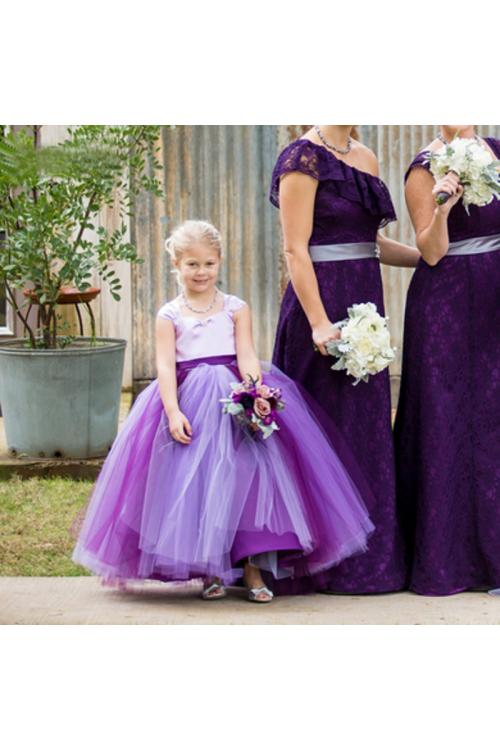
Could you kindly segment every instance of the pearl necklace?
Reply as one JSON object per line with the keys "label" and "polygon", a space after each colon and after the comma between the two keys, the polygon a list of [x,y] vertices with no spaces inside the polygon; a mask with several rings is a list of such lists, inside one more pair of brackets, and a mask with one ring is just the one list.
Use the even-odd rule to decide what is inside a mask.
{"label": "pearl necklace", "polygon": [[188,300],[184,291],[182,291],[181,295],[185,305],[190,311],[201,314],[209,312],[214,306],[217,300],[219,292],[216,288],[215,292],[214,297],[212,301],[209,306],[203,309],[197,309],[190,304]]}
{"label": "pearl necklace", "polygon": [[349,153],[351,149],[352,141],[351,137],[349,135],[348,138],[347,148],[343,149],[337,147],[327,141],[318,125],[315,125],[314,128],[318,136],[324,145],[328,148],[336,152],[344,155]]}

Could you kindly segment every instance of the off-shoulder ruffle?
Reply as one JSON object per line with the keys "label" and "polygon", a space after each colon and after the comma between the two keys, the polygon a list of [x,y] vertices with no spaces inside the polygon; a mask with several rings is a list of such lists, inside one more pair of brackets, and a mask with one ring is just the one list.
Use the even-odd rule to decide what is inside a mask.
{"label": "off-shoulder ruffle", "polygon": [[320,181],[330,181],[329,187],[340,197],[358,203],[368,210],[371,214],[380,216],[382,225],[397,219],[388,188],[380,178],[349,165],[337,158],[325,148],[305,139],[299,139],[289,144],[280,154],[273,171],[270,193],[269,197],[272,204],[279,208],[279,184],[281,176],[289,172],[298,171],[306,174]]}

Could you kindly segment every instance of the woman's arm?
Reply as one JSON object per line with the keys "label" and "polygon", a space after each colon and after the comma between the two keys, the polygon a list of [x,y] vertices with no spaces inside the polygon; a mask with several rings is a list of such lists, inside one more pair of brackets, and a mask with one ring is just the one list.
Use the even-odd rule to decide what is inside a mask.
{"label": "woman's arm", "polygon": [[242,380],[247,380],[249,376],[260,382],[262,379],[260,363],[256,354],[253,339],[251,313],[248,304],[246,304],[233,314],[235,325],[235,339],[238,367]]}
{"label": "woman's arm", "polygon": [[[433,266],[439,262],[447,252],[449,247],[448,218],[451,209],[458,201],[463,193],[463,188],[459,183],[458,177],[452,173],[439,180],[435,181],[433,177],[425,168],[415,168],[411,170],[406,184],[405,193],[406,201],[411,220],[415,230],[417,246],[427,264]],[[438,206],[435,201],[435,195],[441,191],[448,192],[451,196],[447,202]]]}
{"label": "woman's arm", "polygon": [[284,238],[284,251],[291,283],[312,329],[312,338],[323,356],[327,354],[325,345],[328,341],[339,337],[339,332],[329,320],[321,299],[317,279],[308,249],[313,226],[313,211],[318,181],[307,175],[297,172],[289,172],[282,177],[280,183],[280,215]]}
{"label": "woman's arm", "polygon": [[380,261],[386,265],[400,267],[407,267],[411,268],[416,266],[421,256],[420,252],[416,248],[386,237],[379,232],[377,235],[377,243],[380,249]]}
{"label": "woman's arm", "polygon": [[176,363],[175,354],[176,348],[174,323],[170,320],[157,317],[156,322],[156,361],[160,395],[169,423],[169,429],[173,438],[179,442],[186,444],[191,442],[192,429],[188,420],[179,408],[177,393]]}

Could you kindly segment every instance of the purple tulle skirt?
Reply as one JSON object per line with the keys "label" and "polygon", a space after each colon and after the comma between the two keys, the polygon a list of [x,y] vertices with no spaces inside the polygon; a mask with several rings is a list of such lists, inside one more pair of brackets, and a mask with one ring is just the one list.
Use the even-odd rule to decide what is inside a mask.
{"label": "purple tulle skirt", "polygon": [[280,430],[264,441],[260,435],[249,437],[229,415],[223,414],[219,399],[227,396],[234,381],[240,380],[233,357],[215,357],[178,363],[178,392],[180,409],[190,421],[193,431],[191,445],[181,445],[170,434],[156,379],[138,397],[114,443],[95,484],[86,515],[72,559],[102,576],[108,584],[130,579],[155,579],[171,581],[217,576],[229,584],[242,575],[242,562],[248,557],[275,577],[314,575],[367,548],[367,538],[373,530],[364,502],[368,491],[345,446],[340,442],[299,387],[275,366],[263,365],[265,383],[281,388],[286,407],[279,415]]}

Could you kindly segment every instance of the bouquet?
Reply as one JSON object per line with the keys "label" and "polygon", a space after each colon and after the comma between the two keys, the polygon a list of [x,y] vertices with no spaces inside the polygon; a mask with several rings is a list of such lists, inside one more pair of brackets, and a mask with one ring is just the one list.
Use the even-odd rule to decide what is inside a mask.
{"label": "bouquet", "polygon": [[243,428],[252,433],[261,432],[265,440],[275,431],[280,429],[276,421],[277,413],[286,406],[281,399],[281,390],[277,388],[272,388],[255,380],[249,375],[248,380],[238,383],[231,383],[232,390],[228,398],[220,399],[223,406],[223,412],[232,415]]}
{"label": "bouquet", "polygon": [[387,324],[387,318],[380,315],[375,304],[370,302],[351,305],[348,309],[348,318],[334,324],[341,329],[340,339],[328,342],[326,346],[328,353],[338,358],[331,370],[346,370],[347,374],[355,378],[354,386],[361,381],[367,382],[370,375],[374,375],[386,368],[395,356],[395,349],[390,344],[390,336]]}
{"label": "bouquet", "polygon": [[[465,210],[469,215],[469,205],[483,206],[489,204],[495,198],[500,198],[500,161],[493,158],[490,152],[474,139],[470,139],[455,137],[450,143],[431,153],[427,160],[431,171],[436,180],[442,178],[449,172],[454,172],[458,177],[464,189],[462,198]],[[440,204],[444,203],[448,198],[447,193],[439,193],[435,200]]]}

